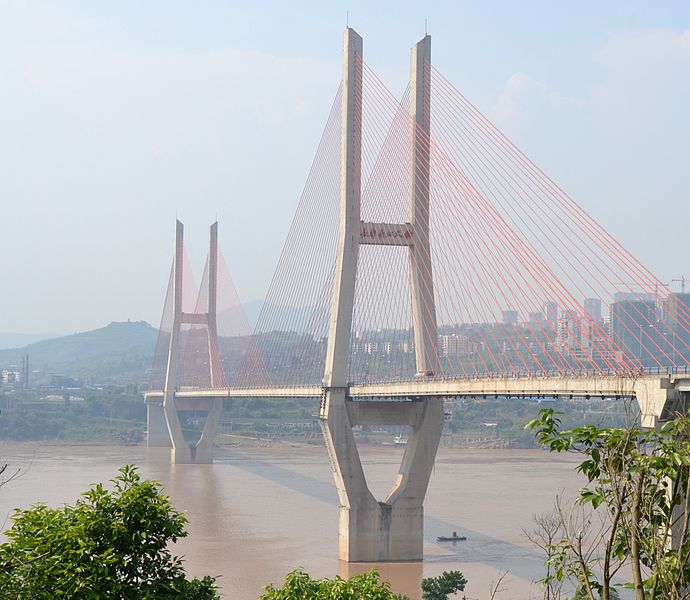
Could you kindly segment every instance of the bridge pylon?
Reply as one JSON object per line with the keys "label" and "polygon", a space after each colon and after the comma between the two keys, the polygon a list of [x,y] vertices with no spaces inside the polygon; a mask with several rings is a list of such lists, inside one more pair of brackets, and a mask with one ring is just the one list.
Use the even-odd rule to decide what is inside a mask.
{"label": "bridge pylon", "polygon": [[[422,560],[423,554],[423,504],[444,423],[442,398],[429,397],[406,401],[354,401],[349,396],[348,370],[359,245],[405,245],[409,250],[412,317],[415,340],[416,372],[425,375],[437,374],[440,368],[437,346],[438,333],[435,310],[429,232],[430,36],[426,36],[411,50],[410,129],[411,167],[407,223],[364,223],[360,217],[361,184],[362,86],[362,39],[352,28],[345,30],[342,96],[341,175],[339,242],[331,309],[320,418],[340,501],[339,557],[349,562]],[[366,424],[409,425],[411,430],[398,475],[388,495],[379,503],[367,485],[352,427]],[[372,231],[395,230],[399,235],[387,237],[384,241]]]}
{"label": "bridge pylon", "polygon": [[[168,444],[160,443],[163,437],[160,431],[160,404],[155,404],[156,399],[149,400],[149,445],[171,446],[171,462],[178,464],[201,463],[213,463],[213,442],[218,429],[223,407],[222,397],[176,398],[179,381],[181,342],[183,325],[206,326],[209,377],[212,388],[225,386],[217,355],[217,317],[218,223],[210,226],[210,244],[208,264],[208,288],[206,312],[184,312],[182,304],[184,250],[183,241],[184,228],[182,222],[176,221],[175,250],[172,283],[172,306],[173,316],[168,349],[162,403],[162,413],[167,431]],[[179,412],[189,410],[206,412],[206,418],[201,435],[195,443],[188,443],[183,434]],[[152,444],[152,432],[157,440]]]}

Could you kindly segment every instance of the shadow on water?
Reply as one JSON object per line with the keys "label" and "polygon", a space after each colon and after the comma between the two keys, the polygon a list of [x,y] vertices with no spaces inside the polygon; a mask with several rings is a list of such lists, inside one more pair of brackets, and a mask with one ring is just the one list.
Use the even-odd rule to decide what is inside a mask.
{"label": "shadow on water", "polygon": [[[425,514],[425,544],[433,544],[440,549],[441,554],[425,554],[424,561],[428,563],[440,562],[479,563],[493,568],[499,571],[506,571],[506,565],[510,565],[510,574],[528,581],[537,580],[543,576],[543,555],[539,553],[468,528],[464,523],[450,522]],[[240,451],[216,448],[214,459],[219,462],[225,462],[290,489],[334,506],[338,505],[337,491],[331,481],[327,482],[300,474],[259,458],[245,454]],[[447,535],[452,531],[458,531],[468,539],[461,542],[437,543],[437,536]],[[399,568],[401,573],[416,563],[402,563]],[[373,565],[363,564],[363,572]]]}

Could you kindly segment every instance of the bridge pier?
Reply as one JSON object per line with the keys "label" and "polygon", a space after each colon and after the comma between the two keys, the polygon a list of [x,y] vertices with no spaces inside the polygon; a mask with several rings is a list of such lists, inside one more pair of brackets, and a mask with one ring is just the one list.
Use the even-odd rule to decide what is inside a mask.
{"label": "bridge pier", "polygon": [[[222,414],[223,402],[221,398],[191,400],[195,410],[206,410],[207,414],[201,437],[194,443],[189,443],[184,437],[181,427],[174,428],[175,432],[172,436],[171,464],[213,464],[213,445],[215,436],[217,432]],[[187,398],[183,403],[176,398],[175,403],[175,417],[171,416],[170,420],[173,424],[179,411],[189,407],[190,402]]]}
{"label": "bridge pier", "polygon": [[[183,225],[177,220],[175,255],[173,273],[173,324],[171,333],[162,403],[162,409],[167,427],[168,437],[171,447],[171,463],[176,464],[207,464],[213,462],[213,442],[218,429],[223,407],[222,399],[218,397],[176,398],[180,350],[181,328],[183,324],[205,325],[207,329],[209,371],[211,387],[217,387],[221,377],[219,364],[214,356],[217,351],[216,310],[217,278],[217,222],[210,227],[210,240],[208,290],[208,307],[206,313],[187,313],[182,310],[183,253]],[[180,421],[181,411],[206,411],[206,418],[201,436],[195,443],[189,443],[185,438]],[[157,409],[153,409],[149,414],[154,419],[158,417]]]}
{"label": "bridge pier", "polygon": [[640,411],[642,427],[653,428],[658,427],[660,423],[673,419],[678,415],[686,415],[690,407],[690,377],[686,375],[671,375],[657,378],[640,377],[633,383],[633,390]]}
{"label": "bridge pier", "polygon": [[[659,379],[659,385],[648,385],[644,380],[636,382],[634,389],[641,416],[641,427],[658,428],[668,421],[680,416],[687,416],[690,412],[690,377],[686,376],[671,376]],[[681,547],[687,538],[685,522],[685,507],[681,504],[673,508],[673,522],[671,528],[671,548],[675,550]]]}
{"label": "bridge pier", "polygon": [[171,447],[170,435],[168,430],[164,411],[162,398],[146,398],[147,412],[147,447]]}
{"label": "bridge pier", "polygon": [[[353,401],[347,398],[346,390],[342,388],[325,390],[320,417],[340,501],[339,536],[339,556],[342,561],[357,562],[415,561],[423,559],[423,505],[444,423],[442,398],[434,398],[412,401]],[[380,502],[375,499],[367,484],[352,427],[368,424],[384,424],[407,425],[412,427],[398,474],[387,496]]]}

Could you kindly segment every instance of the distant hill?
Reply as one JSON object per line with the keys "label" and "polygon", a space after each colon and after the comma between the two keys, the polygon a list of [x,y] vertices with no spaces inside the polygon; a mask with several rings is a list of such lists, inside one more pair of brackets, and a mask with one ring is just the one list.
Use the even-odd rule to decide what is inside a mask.
{"label": "distant hill", "polygon": [[[0,368],[20,365],[22,355],[28,353],[33,384],[49,383],[51,374],[90,380],[94,383],[125,383],[129,381],[146,381],[152,364],[158,330],[144,321],[111,322],[105,327],[85,332],[22,344],[26,339],[16,338],[20,343],[19,347],[0,349]],[[260,299],[246,303],[243,307],[250,327],[254,327],[262,312],[266,321],[263,325],[269,329],[283,323],[307,323],[314,307],[292,307],[274,304],[265,304]]]}
{"label": "distant hill", "polygon": [[315,308],[314,306],[307,306],[297,307],[278,304],[266,303],[262,300],[253,300],[242,305],[249,325],[253,331],[257,324],[262,319],[262,327],[271,327],[277,324],[293,323],[307,324]]}
{"label": "distant hill", "polygon": [[60,337],[65,334],[45,333],[39,333],[31,334],[12,332],[0,332],[0,349],[10,349],[24,346],[44,340]]}
{"label": "distant hill", "polygon": [[252,300],[242,305],[247,321],[249,325],[250,329],[254,329],[261,313],[264,304],[264,300]]}
{"label": "distant hill", "polygon": [[143,321],[129,322],[113,322],[105,327],[94,330],[37,342],[18,348],[0,350],[0,368],[7,366],[20,364],[22,354],[29,354],[31,371],[39,371],[34,376],[34,383],[48,379],[50,374],[58,374],[70,377],[89,378],[95,383],[122,382],[146,379],[151,364],[156,342],[158,330]]}

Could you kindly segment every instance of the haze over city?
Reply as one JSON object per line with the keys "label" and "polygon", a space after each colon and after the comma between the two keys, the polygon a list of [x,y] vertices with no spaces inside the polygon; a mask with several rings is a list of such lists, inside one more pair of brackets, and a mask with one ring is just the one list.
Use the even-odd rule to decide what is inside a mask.
{"label": "haze over city", "polygon": [[407,80],[409,43],[429,31],[434,37],[434,63],[461,91],[617,239],[666,283],[687,273],[687,252],[681,217],[687,215],[690,83],[690,10],[685,2],[579,3],[576,10],[551,3],[440,3],[420,7],[395,3],[331,5],[316,3],[203,3],[192,9],[182,2],[95,4],[84,2],[35,2],[8,0],[0,5],[0,196],[4,210],[0,248],[4,257],[0,331],[65,333],[96,328],[112,320],[142,319],[158,325],[171,260],[175,216],[184,220],[193,266],[201,268],[209,222],[220,220],[220,242],[243,303],[264,298],[340,78],[341,36],[346,20],[366,37],[366,59],[399,96]]}

